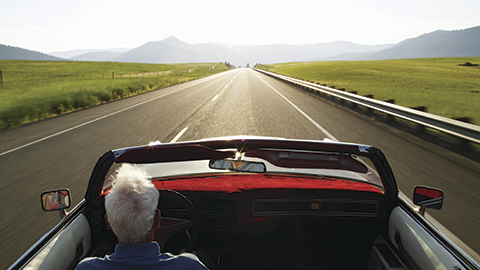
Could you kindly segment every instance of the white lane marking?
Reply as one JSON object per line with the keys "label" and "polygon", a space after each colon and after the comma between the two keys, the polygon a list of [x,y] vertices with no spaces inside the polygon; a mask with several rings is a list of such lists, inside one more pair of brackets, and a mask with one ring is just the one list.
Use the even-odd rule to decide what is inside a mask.
{"label": "white lane marking", "polygon": [[226,73],[221,73],[202,79],[198,80],[197,83],[188,86],[174,91],[173,92],[167,93],[157,97],[120,110],[103,116],[86,122],[73,127],[42,138],[34,141],[15,148],[4,152],[0,153],[0,156],[13,152],[40,142],[62,134],[73,130],[92,123],[114,115],[119,113],[133,108],[147,103],[155,100],[169,95],[186,89],[201,83],[201,82],[218,77]]}
{"label": "white lane marking", "polygon": [[304,112],[298,107],[289,100],[273,87],[271,85],[254,73],[256,76],[271,88],[279,95],[283,98],[298,111],[312,123],[319,129],[330,139],[334,141],[339,142],[339,140],[337,139],[324,128],[320,125],[314,120]]}
{"label": "white lane marking", "polygon": [[[229,82],[224,86],[223,90],[227,89],[230,85],[238,76],[242,71],[243,73],[243,70],[242,70],[236,75],[235,76],[235,77]],[[217,95],[211,100],[214,101],[217,99],[219,95]]]}
{"label": "white lane marking", "polygon": [[177,141],[185,132],[188,128],[187,127],[183,129],[170,143],[173,143]]}

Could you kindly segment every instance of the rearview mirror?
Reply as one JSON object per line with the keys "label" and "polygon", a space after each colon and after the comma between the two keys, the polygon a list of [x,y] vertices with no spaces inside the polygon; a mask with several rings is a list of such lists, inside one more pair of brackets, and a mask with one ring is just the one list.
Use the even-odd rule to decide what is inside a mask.
{"label": "rearview mirror", "polygon": [[230,170],[236,171],[247,172],[265,173],[266,171],[266,167],[264,163],[258,162],[252,162],[248,161],[238,160],[218,159],[220,160],[210,160],[209,164],[209,168],[213,169]]}
{"label": "rearview mirror", "polygon": [[46,191],[41,194],[41,198],[42,208],[45,211],[50,211],[63,210],[69,208],[71,204],[71,200],[70,193],[68,189],[57,189],[59,190]]}
{"label": "rearview mirror", "polygon": [[444,197],[443,191],[433,188],[421,186],[416,186],[414,191],[413,202],[415,204],[421,207],[426,208],[439,210],[442,208],[443,202],[443,195]]}

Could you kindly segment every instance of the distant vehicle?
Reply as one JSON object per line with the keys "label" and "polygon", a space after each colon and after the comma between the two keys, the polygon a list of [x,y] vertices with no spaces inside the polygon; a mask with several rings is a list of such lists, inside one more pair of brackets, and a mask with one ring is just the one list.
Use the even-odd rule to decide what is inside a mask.
{"label": "distant vehicle", "polygon": [[105,222],[104,200],[113,184],[107,180],[122,163],[135,164],[147,172],[160,193],[159,207],[162,214],[162,220],[155,237],[163,252],[179,253],[182,249],[189,251],[199,249],[204,250],[215,264],[212,269],[477,269],[480,267],[433,227],[423,216],[425,208],[441,209],[443,201],[443,191],[428,187],[415,187],[413,201],[419,206],[417,210],[398,195],[397,183],[385,157],[379,149],[371,146],[323,141],[292,140],[267,137],[237,136],[222,138],[213,138],[196,141],[148,145],[107,151],[98,161],[93,170],[83,201],[67,214],[64,210],[70,206],[70,192],[65,189],[42,193],[42,206],[45,211],[61,210],[61,221],[15,263],[10,269],[72,269],[84,257],[97,256],[102,257],[113,252],[117,239]]}
{"label": "distant vehicle", "polygon": [[248,62],[246,65],[246,68],[249,68],[250,67]]}

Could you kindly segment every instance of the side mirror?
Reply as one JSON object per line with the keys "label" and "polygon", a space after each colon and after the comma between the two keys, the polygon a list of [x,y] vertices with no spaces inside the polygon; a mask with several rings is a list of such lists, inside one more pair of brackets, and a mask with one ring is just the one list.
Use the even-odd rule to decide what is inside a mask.
{"label": "side mirror", "polygon": [[442,208],[443,202],[443,198],[444,196],[443,191],[434,188],[422,186],[416,186],[414,191],[413,202],[416,205],[420,206],[420,208],[426,208],[439,210]]}
{"label": "side mirror", "polygon": [[67,189],[57,189],[59,190],[55,190],[42,192],[41,197],[42,209],[47,212],[52,211],[63,210],[69,208],[71,204],[71,200],[70,191]]}

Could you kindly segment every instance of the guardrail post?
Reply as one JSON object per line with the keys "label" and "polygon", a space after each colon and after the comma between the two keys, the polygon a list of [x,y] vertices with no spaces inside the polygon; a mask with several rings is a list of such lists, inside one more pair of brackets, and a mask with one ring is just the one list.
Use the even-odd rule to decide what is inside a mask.
{"label": "guardrail post", "polygon": [[[351,103],[352,107],[353,108],[357,108],[358,107],[356,103],[354,102]],[[356,95],[359,93],[356,91],[348,91],[348,92]]]}
{"label": "guardrail post", "polygon": [[[459,140],[459,144],[460,148],[468,150],[471,149],[472,146],[469,141],[461,138]],[[467,123],[471,123],[471,118],[469,117],[454,117],[451,119],[454,119],[463,122]]]}
{"label": "guardrail post", "polygon": [[[339,88],[338,90],[342,91],[346,91],[346,89],[344,88]],[[344,99],[340,99],[340,103],[345,103],[345,100]]]}
{"label": "guardrail post", "polygon": [[[395,117],[391,114],[388,114],[387,117],[389,122],[393,122],[395,121]],[[395,99],[387,99],[389,100],[386,100],[384,101],[392,104],[395,104]]]}
{"label": "guardrail post", "polygon": [[[367,109],[366,113],[370,115],[373,114],[374,114],[374,110],[371,108],[367,108]],[[373,94],[366,94],[368,95],[364,95],[364,97],[371,98],[373,99]]]}
{"label": "guardrail post", "polygon": [[[411,109],[414,109],[420,111],[427,112],[427,107],[425,106],[419,106],[415,107],[411,107]],[[418,125],[417,131],[420,133],[425,133],[425,126],[422,125]]]}
{"label": "guardrail post", "polygon": [[471,118],[469,117],[453,117],[453,119],[463,122],[467,123],[471,123]]}
{"label": "guardrail post", "polygon": [[1,69],[0,72],[0,86],[3,87],[3,77]]}
{"label": "guardrail post", "polygon": [[414,109],[420,111],[427,112],[427,107],[425,106],[419,106],[415,107],[411,107],[409,108]]}

